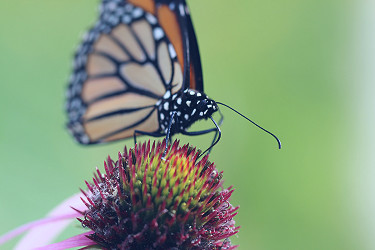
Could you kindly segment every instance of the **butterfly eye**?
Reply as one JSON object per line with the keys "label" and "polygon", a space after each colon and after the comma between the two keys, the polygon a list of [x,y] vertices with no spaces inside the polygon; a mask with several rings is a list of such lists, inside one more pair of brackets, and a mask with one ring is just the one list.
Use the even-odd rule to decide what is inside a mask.
{"label": "butterfly eye", "polygon": [[207,99],[205,99],[201,101],[198,103],[197,109],[201,111],[205,110],[207,109],[207,105],[208,105]]}

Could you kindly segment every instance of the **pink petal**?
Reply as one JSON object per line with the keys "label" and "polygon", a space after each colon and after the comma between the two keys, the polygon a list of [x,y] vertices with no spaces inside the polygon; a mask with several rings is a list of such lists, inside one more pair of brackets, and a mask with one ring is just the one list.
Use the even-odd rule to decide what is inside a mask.
{"label": "pink petal", "polygon": [[88,235],[94,233],[93,231],[89,231],[79,235],[74,236],[63,241],[45,246],[43,247],[37,248],[34,250],[62,250],[75,247],[90,246],[95,245],[97,244],[93,241],[87,238],[86,235]]}
{"label": "pink petal", "polygon": [[11,231],[0,237],[0,245],[8,241],[22,233],[28,230],[38,226],[56,221],[67,219],[71,219],[76,217],[80,215],[79,213],[75,212],[75,213],[59,216],[47,218],[28,223],[17,228]]}
{"label": "pink petal", "polygon": [[0,244],[32,228],[21,240],[16,246],[15,249],[20,250],[24,249],[28,249],[38,247],[45,245],[49,243],[65,229],[71,222],[73,218],[82,216],[78,212],[72,209],[71,206],[83,212],[86,208],[82,203],[80,199],[81,194],[77,194],[69,198],[64,201],[50,212],[47,216],[47,218],[32,222],[22,226],[14,230],[0,238]]}

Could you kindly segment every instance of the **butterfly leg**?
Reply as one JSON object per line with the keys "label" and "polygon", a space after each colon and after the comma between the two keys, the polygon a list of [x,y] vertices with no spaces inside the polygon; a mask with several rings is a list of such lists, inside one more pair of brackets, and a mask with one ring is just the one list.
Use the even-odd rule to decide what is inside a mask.
{"label": "butterfly leg", "polygon": [[208,152],[209,154],[217,137],[218,131],[216,128],[212,128],[210,129],[199,131],[190,132],[186,131],[181,132],[181,134],[189,136],[194,136],[206,134],[212,132],[214,132],[215,130],[215,135],[210,147],[206,150],[203,152],[207,152],[205,151],[209,150]]}
{"label": "butterfly leg", "polygon": [[134,139],[134,144],[138,143],[137,142],[136,138],[137,134],[141,135],[145,135],[155,137],[161,137],[165,136],[165,134],[157,132],[148,132],[137,130],[135,130],[133,135]]}
{"label": "butterfly leg", "polygon": [[219,132],[220,131],[216,130],[214,137],[211,144],[211,148],[209,149],[207,153],[210,154],[210,153],[215,142],[219,133]]}
{"label": "butterfly leg", "polygon": [[210,129],[199,131],[190,132],[186,131],[182,131],[181,134],[189,136],[194,136],[206,134],[212,132],[217,131],[217,129],[216,128],[212,128]]}
{"label": "butterfly leg", "polygon": [[[216,130],[215,135],[211,144],[211,146],[207,153],[210,154],[211,151],[215,142],[215,140],[216,140],[220,130],[219,130],[215,128],[214,129]],[[224,117],[221,111],[219,110],[221,109],[218,110],[220,114],[220,119],[218,123],[218,127],[220,127],[223,123]]]}
{"label": "butterfly leg", "polygon": [[[221,133],[220,129],[218,129],[217,129],[215,133],[214,139],[213,140],[211,144],[211,148],[209,149],[207,153],[210,154],[211,151],[213,147],[215,141],[219,133],[220,131]],[[219,108],[220,118],[218,125],[218,128],[223,124],[224,118],[224,117],[221,111],[220,110]],[[214,121],[212,117],[210,117],[213,121]]]}
{"label": "butterfly leg", "polygon": [[170,132],[171,134],[171,128],[174,121],[174,119],[178,119],[176,118],[175,117],[177,113],[176,111],[173,111],[171,115],[166,136],[166,144],[165,149],[163,155],[164,156],[165,156],[167,149],[169,145],[170,143],[171,145],[171,137]]}
{"label": "butterfly leg", "polygon": [[220,127],[223,123],[224,119],[224,117],[220,109],[218,109],[220,115],[220,119],[218,124]]}
{"label": "butterfly leg", "polygon": [[204,151],[199,157],[206,153],[206,152],[210,153],[211,149],[217,144],[221,137],[221,131],[218,125],[212,117],[210,117],[213,122],[215,126],[215,128],[208,129],[206,130],[190,132],[186,131],[182,131],[181,133],[185,135],[192,136],[201,135],[206,134],[211,132],[216,131],[215,134],[214,140],[212,141],[211,146]]}

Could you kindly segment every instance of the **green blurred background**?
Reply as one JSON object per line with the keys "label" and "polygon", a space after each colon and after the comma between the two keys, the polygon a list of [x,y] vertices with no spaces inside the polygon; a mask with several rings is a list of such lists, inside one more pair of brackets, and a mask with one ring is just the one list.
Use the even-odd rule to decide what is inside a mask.
{"label": "green blurred background", "polygon": [[[362,39],[356,29],[361,15],[358,6],[363,1],[335,0],[286,0],[282,1],[260,0],[188,0],[201,50],[206,93],[215,100],[231,105],[280,137],[284,149],[278,150],[274,139],[223,107],[225,118],[222,140],[214,149],[211,158],[224,173],[226,187],[233,184],[236,189],[231,203],[241,206],[235,222],[242,227],[238,236],[232,239],[242,249],[268,250],[315,249],[375,249],[375,245],[363,237],[371,228],[371,216],[362,216],[361,202],[355,198],[364,193],[372,194],[370,188],[363,192],[355,186],[361,182],[361,175],[356,175],[356,167],[360,167],[360,155],[356,158],[356,138],[361,132],[356,130],[356,109],[351,105],[362,98],[356,94],[356,85],[350,84],[357,73],[351,66],[357,52],[355,44]],[[132,140],[84,148],[76,144],[64,128],[66,118],[63,107],[65,90],[71,69],[72,56],[85,30],[91,26],[97,15],[97,0],[0,0],[0,9],[0,234],[29,221],[41,218],[60,201],[77,192],[84,184],[83,180],[91,178],[95,165],[102,169],[102,163],[107,154],[115,155],[124,145],[133,146]],[[190,142],[202,148],[208,146],[212,136],[188,139],[177,135],[184,142]],[[60,237],[60,240],[80,231],[75,225]],[[195,127],[210,127],[209,122],[202,122]],[[2,247],[9,249],[15,244],[14,240]]]}

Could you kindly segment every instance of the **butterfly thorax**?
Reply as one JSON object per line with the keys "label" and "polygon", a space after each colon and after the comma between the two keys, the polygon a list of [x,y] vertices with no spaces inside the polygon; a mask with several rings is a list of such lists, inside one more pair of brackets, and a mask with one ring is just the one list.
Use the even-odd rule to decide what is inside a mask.
{"label": "butterfly thorax", "polygon": [[186,130],[188,128],[195,122],[198,120],[205,119],[209,118],[212,114],[218,110],[216,103],[212,100],[205,94],[196,90],[186,89],[186,90],[178,92],[173,95],[168,91],[161,100],[157,103],[158,107],[158,112],[160,128],[161,132],[167,133],[168,127],[172,118],[172,114],[175,113],[174,119],[172,121],[171,134],[179,133]]}

